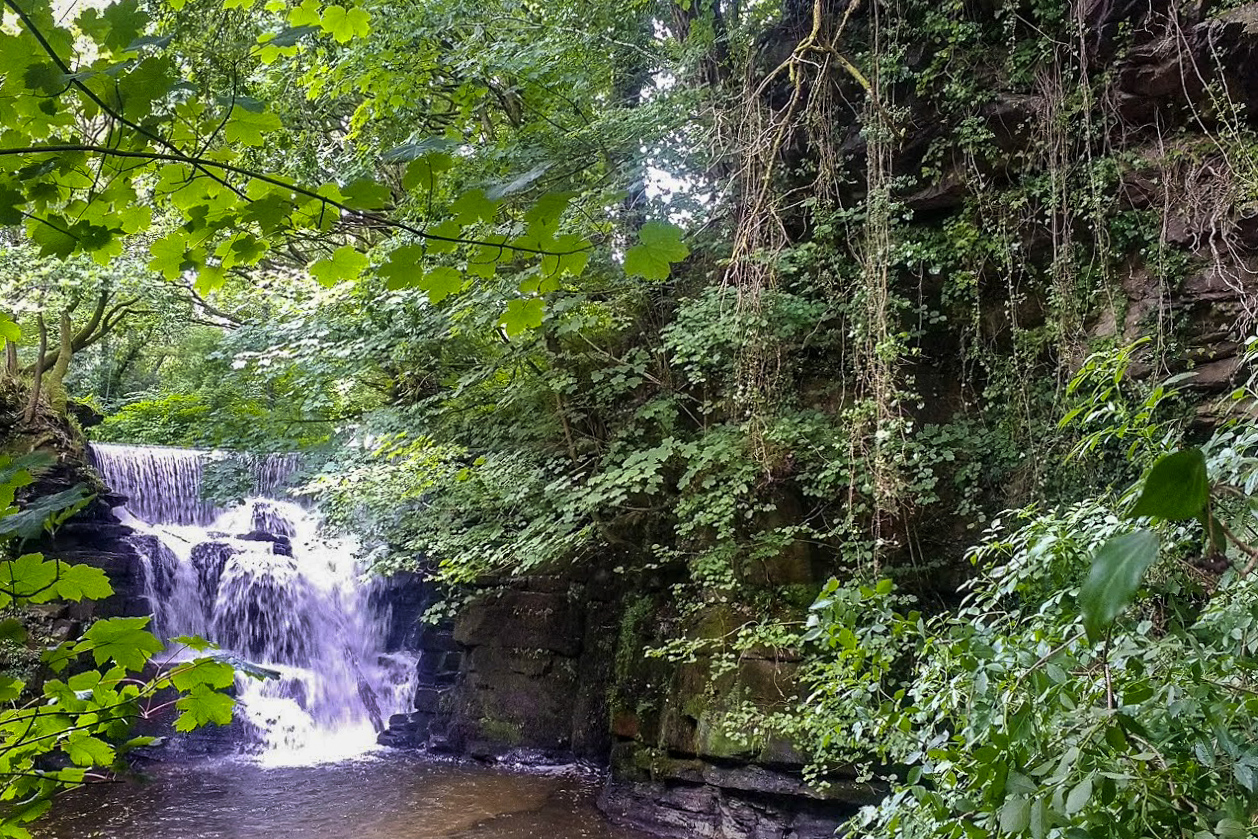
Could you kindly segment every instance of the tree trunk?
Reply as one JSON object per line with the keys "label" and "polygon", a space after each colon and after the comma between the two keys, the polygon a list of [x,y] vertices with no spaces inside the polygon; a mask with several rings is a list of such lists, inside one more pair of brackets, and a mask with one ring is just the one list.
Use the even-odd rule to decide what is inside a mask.
{"label": "tree trunk", "polygon": [[16,378],[19,374],[17,349],[17,345],[12,341],[6,339],[5,344],[5,372],[9,377]]}
{"label": "tree trunk", "polygon": [[68,398],[64,382],[73,353],[73,325],[68,311],[63,311],[60,320],[59,351],[48,377],[47,390],[51,407],[60,414],[65,414],[68,406]]}
{"label": "tree trunk", "polygon": [[24,419],[26,425],[33,423],[37,414],[39,401],[42,388],[44,369],[43,361],[47,348],[47,329],[41,313],[38,317],[39,336],[40,334],[39,349],[36,361],[32,388]]}

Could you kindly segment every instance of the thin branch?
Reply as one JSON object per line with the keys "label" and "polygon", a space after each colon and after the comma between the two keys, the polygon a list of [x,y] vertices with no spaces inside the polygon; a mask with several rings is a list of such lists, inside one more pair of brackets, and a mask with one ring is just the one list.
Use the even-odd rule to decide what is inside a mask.
{"label": "thin branch", "polygon": [[[214,306],[205,300],[203,296],[199,294],[191,283],[185,283],[184,287],[194,305],[198,307],[205,313],[211,316],[227,322],[233,326],[239,326],[244,323],[241,319]],[[210,324],[220,326],[223,324]]]}
{"label": "thin branch", "polygon": [[[69,65],[57,52],[29,15],[17,4],[16,0],[4,0],[5,4],[15,13],[23,25],[32,35],[55,64],[70,80],[70,85],[84,93],[90,100],[119,123],[154,141],[163,147],[176,152],[180,151],[174,144],[120,114],[80,80]],[[246,197],[244,193],[221,177],[215,175],[201,163],[193,162],[194,166],[207,175],[232,191],[242,198]]]}
{"label": "thin branch", "polygon": [[[497,250],[548,256],[564,256],[585,252],[596,247],[593,243],[584,247],[564,251],[533,248],[509,243],[434,234],[394,218],[374,212],[359,210],[308,188],[286,182],[282,179],[240,166],[212,160],[191,157],[181,152],[151,152],[117,149],[86,143],[76,144],[54,144],[0,149],[0,157],[78,152],[125,158],[183,163],[199,168],[204,166],[254,179],[321,202],[327,207],[333,207],[354,219],[359,219],[377,225],[404,231],[425,240],[493,248]],[[60,231],[72,236],[68,231]]]}
{"label": "thin branch", "polygon": [[39,333],[39,350],[37,358],[31,394],[24,419],[27,425],[33,423],[37,414],[39,398],[43,380],[44,368],[43,359],[47,349],[47,328],[41,313],[37,318]]}

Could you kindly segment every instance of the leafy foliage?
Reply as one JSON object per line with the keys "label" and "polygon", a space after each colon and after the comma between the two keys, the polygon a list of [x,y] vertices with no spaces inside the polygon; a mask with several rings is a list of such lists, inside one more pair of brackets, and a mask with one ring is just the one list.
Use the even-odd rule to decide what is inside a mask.
{"label": "leafy foliage", "polygon": [[[447,124],[444,138],[403,143],[374,162],[357,161],[358,174],[306,184],[300,173],[282,165],[283,103],[239,91],[238,79],[253,74],[252,91],[265,96],[270,86],[297,77],[311,98],[338,99],[354,88],[359,67],[376,74],[365,90],[397,82],[382,71],[400,33],[394,26],[373,27],[372,23],[400,19],[387,3],[347,5],[227,3],[228,16],[214,20],[246,49],[238,59],[250,69],[225,77],[199,66],[181,27],[194,17],[184,2],[169,4],[170,20],[155,19],[130,0],[84,11],[72,24],[59,21],[44,0],[5,0],[19,27],[1,38],[0,80],[13,106],[5,110],[0,182],[5,224],[21,225],[43,256],[63,258],[82,253],[103,264],[122,254],[130,237],[150,236],[148,268],[174,282],[191,278],[199,295],[223,288],[227,274],[294,259],[284,242],[322,236],[329,252],[297,264],[326,287],[357,280],[371,269],[370,250],[388,241],[378,231],[397,233],[389,270],[431,277],[425,289],[436,302],[453,287],[449,274],[492,276],[495,265],[528,259],[548,281],[507,302],[539,309],[558,276],[580,277],[599,231],[563,223],[564,202],[544,196],[512,217],[498,206],[506,198],[528,191],[552,165],[547,161],[496,185],[471,186],[443,176],[455,159],[444,149],[457,128]],[[666,280],[671,265],[687,256],[680,229],[653,221],[629,255],[631,271],[649,262],[645,276]],[[340,63],[356,41],[383,64]],[[426,47],[449,30],[428,23]],[[473,123],[477,115],[458,106],[451,118]],[[410,161],[400,187],[391,164]],[[537,324],[537,316],[520,319],[508,311],[508,324]],[[413,81],[440,92],[443,82],[430,78]],[[489,92],[463,87],[458,96],[469,99]],[[201,0],[195,16],[204,22],[211,3]],[[214,40],[214,33],[198,30],[196,41]],[[346,135],[351,142],[363,126],[354,124]],[[517,106],[507,105],[520,129]],[[389,95],[388,110],[402,104]],[[230,56],[230,40],[219,43]]]}
{"label": "leafy foliage", "polygon": [[[1128,534],[1103,499],[1058,512],[1024,511],[1019,526],[998,524],[971,556],[982,570],[960,610],[931,618],[903,609],[913,599],[892,593],[892,586],[844,587],[834,580],[814,606],[809,636],[828,650],[809,675],[817,717],[806,723],[828,760],[861,755],[874,743],[878,760],[903,766],[886,801],[852,821],[855,835],[955,836],[1000,833],[1034,836],[1246,835],[1255,785],[1250,755],[1252,694],[1241,662],[1250,655],[1247,638],[1255,602],[1250,547],[1235,534],[1254,532],[1249,502],[1225,494],[1213,500],[1218,514],[1233,517],[1231,568],[1205,581],[1188,561],[1204,528],[1169,523]],[[1220,433],[1206,446],[1166,457],[1149,470],[1142,497],[1185,520],[1200,503],[1199,465],[1217,485],[1244,486],[1252,481],[1258,431],[1242,427]],[[1092,571],[1081,579],[1089,553]]]}
{"label": "leafy foliage", "polygon": [[[1118,108],[1124,74],[1098,71],[1097,54],[1142,55],[1150,31],[1093,24],[1064,4],[902,3],[889,15],[877,4],[443,1],[117,3],[60,26],[41,5],[4,0],[20,17],[0,39],[0,88],[14,103],[0,155],[0,222],[19,226],[51,266],[126,261],[190,293],[141,335],[136,362],[102,344],[79,363],[128,369],[113,388],[74,384],[109,411],[101,439],[311,452],[318,471],[308,486],[336,525],[360,532],[379,569],[423,569],[451,589],[584,562],[652,592],[622,636],[631,644],[658,623],[656,663],[708,663],[713,682],[738,670],[739,656],[806,647],[808,702],[770,723],[827,765],[852,758],[889,777],[892,795],[857,827],[871,835],[1233,835],[1252,822],[1249,603],[1253,432],[1234,428],[1196,451],[1182,421],[1196,414],[1191,370],[1161,381],[1155,373],[1186,358],[1184,324],[1157,300],[1178,300],[1205,249],[1173,242],[1148,188],[1169,208],[1210,201],[1212,259],[1238,246],[1252,188],[1252,126],[1213,88],[1206,123],[1154,148]],[[766,742],[761,709],[726,715],[740,742]],[[215,721],[225,712],[191,682],[182,720]],[[5,301],[0,336],[39,330],[38,314]],[[1173,195],[1168,185],[1180,170],[1222,172],[1214,186]],[[1035,502],[988,529],[969,569],[956,560],[996,510]],[[852,585],[829,584],[800,629],[819,569]],[[49,311],[70,305],[74,281],[46,286]],[[616,660],[632,682],[636,648]]]}

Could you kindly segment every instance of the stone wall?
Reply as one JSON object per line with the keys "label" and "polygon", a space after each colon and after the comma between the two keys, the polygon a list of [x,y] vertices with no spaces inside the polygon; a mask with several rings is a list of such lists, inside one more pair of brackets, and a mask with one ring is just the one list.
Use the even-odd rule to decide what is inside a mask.
{"label": "stone wall", "polygon": [[576,759],[605,760],[611,747],[607,721],[607,689],[615,630],[613,605],[594,596],[588,584],[555,577],[522,579],[512,586],[491,589],[478,596],[452,624],[425,628],[419,639],[421,654],[414,714],[395,717],[381,742],[420,745],[435,751],[463,754],[489,759],[564,762]]}

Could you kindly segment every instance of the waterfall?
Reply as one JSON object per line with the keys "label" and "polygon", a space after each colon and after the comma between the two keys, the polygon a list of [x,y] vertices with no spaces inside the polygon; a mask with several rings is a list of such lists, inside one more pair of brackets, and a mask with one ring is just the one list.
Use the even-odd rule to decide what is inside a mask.
{"label": "waterfall", "polygon": [[[134,516],[149,523],[210,525],[226,511],[201,498],[206,469],[228,455],[184,448],[136,446],[98,443],[91,446],[91,459],[113,491],[129,498],[127,509]],[[271,454],[262,456],[237,456],[248,471],[254,496],[274,497],[299,466],[299,456],[294,454]]]}
{"label": "waterfall", "polygon": [[237,718],[244,733],[243,747],[272,764],[297,764],[349,756],[369,750],[388,715],[409,709],[415,658],[409,653],[385,651],[390,614],[372,606],[371,584],[362,582],[354,541],[323,534],[317,512],[273,497],[297,465],[290,455],[255,460],[254,479],[260,494],[226,510],[200,499],[208,451],[96,444],[92,456],[107,485],[129,500],[115,513],[136,531],[130,540],[144,561],[146,592],[153,612],[155,632],[166,640],[189,634],[203,636],[231,652],[281,673],[280,679],[261,681],[241,675],[237,680]]}

